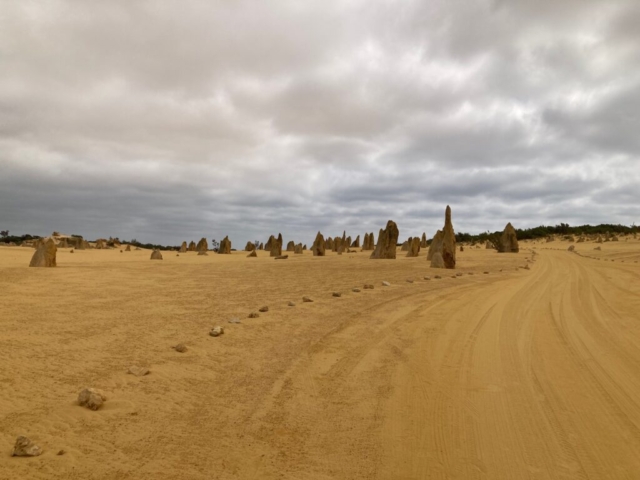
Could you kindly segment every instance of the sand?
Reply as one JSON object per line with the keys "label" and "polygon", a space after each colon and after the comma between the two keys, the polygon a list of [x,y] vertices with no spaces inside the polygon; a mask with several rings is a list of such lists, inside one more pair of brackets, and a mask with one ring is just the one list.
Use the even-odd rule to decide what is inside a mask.
{"label": "sand", "polygon": [[[637,478],[640,466],[640,263],[640,241],[605,243],[599,253],[591,242],[576,244],[577,254],[567,252],[568,242],[538,243],[536,261],[524,270],[532,243],[522,242],[519,254],[498,254],[492,250],[469,248],[457,253],[456,271],[429,269],[425,249],[415,258],[370,262],[368,252],[314,258],[309,252],[276,262],[263,250],[252,260],[244,252],[204,256],[163,252],[163,262],[151,262],[147,250],[122,253],[117,250],[58,251],[58,268],[28,269],[32,248],[0,247],[0,478],[61,479],[423,479],[510,479]],[[108,397],[104,407],[96,412],[77,406],[76,397],[83,387],[100,388]],[[10,458],[16,436],[25,435],[45,450],[38,458]],[[142,377],[126,374],[132,364],[148,368],[151,373]],[[254,320],[245,317],[265,304],[270,310]],[[216,325],[224,326],[225,334],[215,338],[207,333]],[[170,348],[179,342],[188,345],[184,354]],[[373,283],[374,290],[351,291]],[[306,294],[315,302],[301,302]],[[241,324],[227,323],[236,316]]]}

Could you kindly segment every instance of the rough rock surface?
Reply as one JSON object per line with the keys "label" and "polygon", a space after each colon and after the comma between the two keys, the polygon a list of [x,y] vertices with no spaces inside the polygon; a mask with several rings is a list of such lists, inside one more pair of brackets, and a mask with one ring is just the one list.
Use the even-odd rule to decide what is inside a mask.
{"label": "rough rock surface", "polygon": [[505,227],[505,228],[500,238],[500,242],[498,246],[498,252],[503,253],[519,253],[519,247],[515,228],[509,222]]}
{"label": "rough rock surface", "polygon": [[196,250],[199,252],[206,251],[209,249],[208,241],[204,237],[200,239],[200,240],[196,246]]}
{"label": "rough rock surface", "polygon": [[224,328],[220,326],[216,326],[211,329],[209,333],[210,336],[216,337],[221,335],[224,334]]}
{"label": "rough rock surface", "polygon": [[443,246],[442,255],[446,269],[454,269],[456,265],[456,240],[451,218],[451,209],[447,205],[445,215],[445,223],[443,231]]}
{"label": "rough rock surface", "polygon": [[429,247],[427,255],[427,261],[431,260],[436,252],[442,253],[443,233],[441,230],[438,230],[434,236]]}
{"label": "rough rock surface", "polygon": [[163,258],[161,252],[158,250],[154,250],[151,255],[150,259],[153,260],[163,260]]}
{"label": "rough rock surface", "polygon": [[231,242],[228,237],[229,236],[225,236],[225,238],[221,241],[219,245],[218,254],[230,254],[231,252]]}
{"label": "rough rock surface", "polygon": [[295,242],[293,241],[289,241],[287,244],[286,251],[290,252],[294,252],[295,250]]}
{"label": "rough rock surface", "polygon": [[399,232],[397,225],[391,220],[389,220],[385,229],[380,230],[377,244],[374,251],[369,258],[373,259],[396,259],[396,249]]}
{"label": "rough rock surface", "polygon": [[188,246],[186,241],[183,241],[180,248],[179,252],[182,253],[186,253],[187,251]]}
{"label": "rough rock surface", "polygon": [[413,237],[409,246],[408,250],[407,257],[418,257],[420,251],[420,247],[421,243],[419,238],[417,237]]}
{"label": "rough rock surface", "polygon": [[443,257],[441,252],[435,252],[432,257],[431,260],[431,265],[430,263],[431,268],[445,268],[445,265]]}
{"label": "rough rock surface", "polygon": [[107,399],[103,392],[99,390],[92,388],[85,388],[79,393],[78,398],[78,404],[81,406],[85,406],[90,409],[95,411],[102,407],[103,404]]}
{"label": "rough rock surface", "polygon": [[12,454],[12,456],[25,457],[29,457],[38,456],[42,454],[42,449],[38,446],[33,443],[30,439],[24,436],[18,436],[16,440]]}
{"label": "rough rock surface", "polygon": [[30,262],[29,267],[57,267],[56,258],[57,248],[53,239],[52,238],[48,238],[38,247],[34,253]]}
{"label": "rough rock surface", "polygon": [[321,232],[318,232],[318,233],[314,242],[312,246],[312,250],[313,256],[325,256],[325,240]]}

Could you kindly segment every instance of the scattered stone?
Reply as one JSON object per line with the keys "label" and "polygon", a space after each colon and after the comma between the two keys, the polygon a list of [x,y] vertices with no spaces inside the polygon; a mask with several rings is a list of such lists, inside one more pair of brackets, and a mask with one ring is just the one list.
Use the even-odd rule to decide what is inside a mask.
{"label": "scattered stone", "polygon": [[25,457],[29,457],[38,456],[42,454],[42,449],[31,441],[30,439],[24,436],[18,436],[16,440],[12,454],[12,456]]}
{"label": "scattered stone", "polygon": [[144,376],[148,374],[149,374],[149,370],[146,368],[138,366],[132,366],[128,368],[128,373],[137,376]]}
{"label": "scattered stone", "polygon": [[575,247],[574,245],[570,245],[568,248],[568,251],[573,252],[575,251]]}
{"label": "scattered stone", "polygon": [[197,255],[200,256],[208,256],[208,255],[207,251],[203,250],[199,250],[201,251],[198,251]]}
{"label": "scattered stone", "polygon": [[425,278],[423,279],[428,281],[432,279],[431,278],[430,276],[426,276],[422,278]]}
{"label": "scattered stone", "polygon": [[334,297],[341,297],[341,293],[339,292],[333,292],[332,295]]}
{"label": "scattered stone", "polygon": [[63,449],[62,449],[58,451],[56,455],[59,456],[61,456],[65,454],[67,452]]}
{"label": "scattered stone", "polygon": [[385,229],[380,230],[377,244],[374,251],[369,258],[373,259],[396,259],[396,249],[399,232],[397,225],[391,220],[389,220]]}
{"label": "scattered stone", "polygon": [[602,250],[600,246],[596,247],[593,249],[596,250],[601,251]]}
{"label": "scattered stone", "polygon": [[163,260],[163,258],[161,252],[158,250],[153,250],[153,251],[150,258],[152,260]]}
{"label": "scattered stone", "polygon": [[183,353],[187,351],[187,348],[184,344],[180,343],[176,345],[171,347],[172,348],[175,350],[180,353]]}
{"label": "scattered stone", "polygon": [[390,282],[386,281],[383,281],[382,284],[384,286],[389,286],[391,285]]}
{"label": "scattered stone", "polygon": [[256,250],[254,250],[246,256],[248,257],[246,258],[255,258],[257,257],[257,253]]}
{"label": "scattered stone", "polygon": [[436,275],[435,274],[434,279],[441,279],[442,277],[440,275]]}
{"label": "scattered stone", "polygon": [[354,288],[353,287],[352,292],[356,293],[360,293],[362,291],[358,288]]}
{"label": "scattered stone", "polygon": [[407,279],[406,282],[409,283],[414,283],[414,280],[410,279]]}
{"label": "scattered stone", "polygon": [[235,324],[240,324],[241,322],[241,320],[239,318],[235,317],[228,320],[228,323]]}
{"label": "scattered stone", "polygon": [[276,255],[275,260],[285,259],[288,259],[288,255],[279,255],[281,256],[277,256]]}
{"label": "scattered stone", "polygon": [[287,305],[290,307],[295,307],[296,305],[293,301],[289,301]]}
{"label": "scattered stone", "polygon": [[523,267],[525,270],[530,270],[530,268],[528,264]]}
{"label": "scattered stone", "polygon": [[374,285],[370,284],[365,284],[363,288],[366,289],[374,289]]}
{"label": "scattered stone", "polygon": [[257,318],[259,317],[259,313],[255,312],[251,312],[248,316],[248,318]]}
{"label": "scattered stone", "polygon": [[456,276],[459,277],[463,275],[461,272],[456,273]]}
{"label": "scattered stone", "polygon": [[303,302],[308,303],[313,302],[313,301],[310,297],[306,296],[303,296],[302,298]]}
{"label": "scattered stone", "polygon": [[45,240],[39,245],[34,253],[30,262],[29,267],[57,267],[56,258],[57,248],[53,239],[49,237],[49,238]]}
{"label": "scattered stone", "polygon": [[268,306],[264,306],[259,309],[259,312],[263,312],[264,313],[269,311],[269,307]]}
{"label": "scattered stone", "polygon": [[74,253],[74,249],[72,249],[71,248],[70,253]]}
{"label": "scattered stone", "polygon": [[210,330],[209,335],[213,337],[217,337],[223,334],[224,334],[224,328],[220,326],[215,326],[217,327],[214,327]]}
{"label": "scattered stone", "polygon": [[90,409],[95,411],[101,408],[103,404],[107,399],[105,395],[99,390],[92,388],[85,388],[79,393],[78,398],[78,404],[81,406],[85,406]]}

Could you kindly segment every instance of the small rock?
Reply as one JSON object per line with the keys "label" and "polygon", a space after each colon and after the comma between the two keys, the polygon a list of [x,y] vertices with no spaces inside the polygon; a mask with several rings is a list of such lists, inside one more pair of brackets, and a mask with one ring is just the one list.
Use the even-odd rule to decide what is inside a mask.
{"label": "small rock", "polygon": [[472,272],[468,272],[468,275],[474,275],[474,273]]}
{"label": "small rock", "polygon": [[73,249],[69,251],[71,252],[69,253],[74,253],[74,249]]}
{"label": "small rock", "polygon": [[79,393],[78,398],[78,404],[81,406],[85,406],[90,409],[95,411],[99,409],[103,404],[106,400],[106,396],[99,390],[92,388],[85,388]]}
{"label": "small rock", "polygon": [[293,301],[289,301],[287,305],[290,307],[295,307],[296,305]]}
{"label": "small rock", "polygon": [[489,274],[491,272],[487,271],[482,272],[485,274]]}
{"label": "small rock", "polygon": [[241,322],[239,318],[230,318],[232,319],[228,320],[228,323],[236,324],[240,324]]}
{"label": "small rock", "polygon": [[333,292],[332,295],[334,297],[341,297],[341,293],[339,292]]}
{"label": "small rock", "polygon": [[259,313],[255,312],[251,312],[248,316],[248,318],[257,318],[259,317]]}
{"label": "small rock", "polygon": [[171,347],[178,352],[183,353],[187,351],[187,347],[184,344],[180,343]]}
{"label": "small rock", "polygon": [[65,454],[67,452],[63,449],[62,449],[58,451],[56,455],[61,456]]}
{"label": "small rock", "polygon": [[460,272],[459,272],[455,274],[457,275],[455,276],[460,277],[464,275]]}
{"label": "small rock", "polygon": [[259,309],[259,312],[267,312],[269,311],[269,307],[268,306],[264,306]]}
{"label": "small rock", "polygon": [[384,286],[390,286],[391,284],[387,281],[383,281],[382,284]]}
{"label": "small rock", "polygon": [[443,278],[439,275],[435,275],[434,278],[436,279],[440,279]]}
{"label": "small rock", "polygon": [[13,452],[11,456],[29,457],[38,456],[42,454],[42,448],[32,443],[30,439],[24,436],[18,436],[15,443]]}
{"label": "small rock", "polygon": [[209,335],[213,337],[217,337],[225,333],[223,327],[219,326],[217,326],[213,328],[210,331]]}
{"label": "small rock", "polygon": [[370,284],[365,284],[364,287],[364,289],[374,289],[374,285]]}
{"label": "small rock", "polygon": [[306,296],[305,296],[302,298],[303,302],[308,303],[313,302],[313,301],[310,297]]}
{"label": "small rock", "polygon": [[407,279],[406,282],[409,283],[414,283],[414,280],[410,279]]}
{"label": "small rock", "polygon": [[425,276],[424,279],[425,280],[429,281],[430,279],[431,281],[431,277],[429,276]]}
{"label": "small rock", "polygon": [[451,278],[455,279],[458,277],[456,275],[452,275]]}
{"label": "small rock", "polygon": [[353,287],[352,292],[356,293],[360,293],[362,291],[358,288],[354,288]]}
{"label": "small rock", "polygon": [[277,256],[276,255],[275,260],[285,259],[288,259],[288,255],[279,255],[281,256]]}
{"label": "small rock", "polygon": [[530,268],[528,264],[524,266],[524,269],[529,270],[530,270]]}
{"label": "small rock", "polygon": [[128,373],[137,376],[143,376],[147,375],[150,371],[146,368],[137,366],[132,366],[128,368]]}

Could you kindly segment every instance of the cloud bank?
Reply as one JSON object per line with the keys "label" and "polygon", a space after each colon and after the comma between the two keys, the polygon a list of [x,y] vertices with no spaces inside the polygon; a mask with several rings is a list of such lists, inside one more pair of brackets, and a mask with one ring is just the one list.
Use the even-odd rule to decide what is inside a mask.
{"label": "cloud bank", "polygon": [[172,245],[190,239],[230,237],[236,247],[281,231],[285,238],[310,243],[319,229],[326,234],[377,232],[391,217],[398,223],[402,238],[426,232],[430,236],[442,223],[446,204],[452,205],[456,231],[476,232],[501,229],[508,220],[521,228],[553,223],[634,223],[640,218],[640,9],[638,1],[416,1],[228,2],[23,0],[0,5],[0,227],[19,233],[48,234],[54,229],[93,238],[110,235]]}

